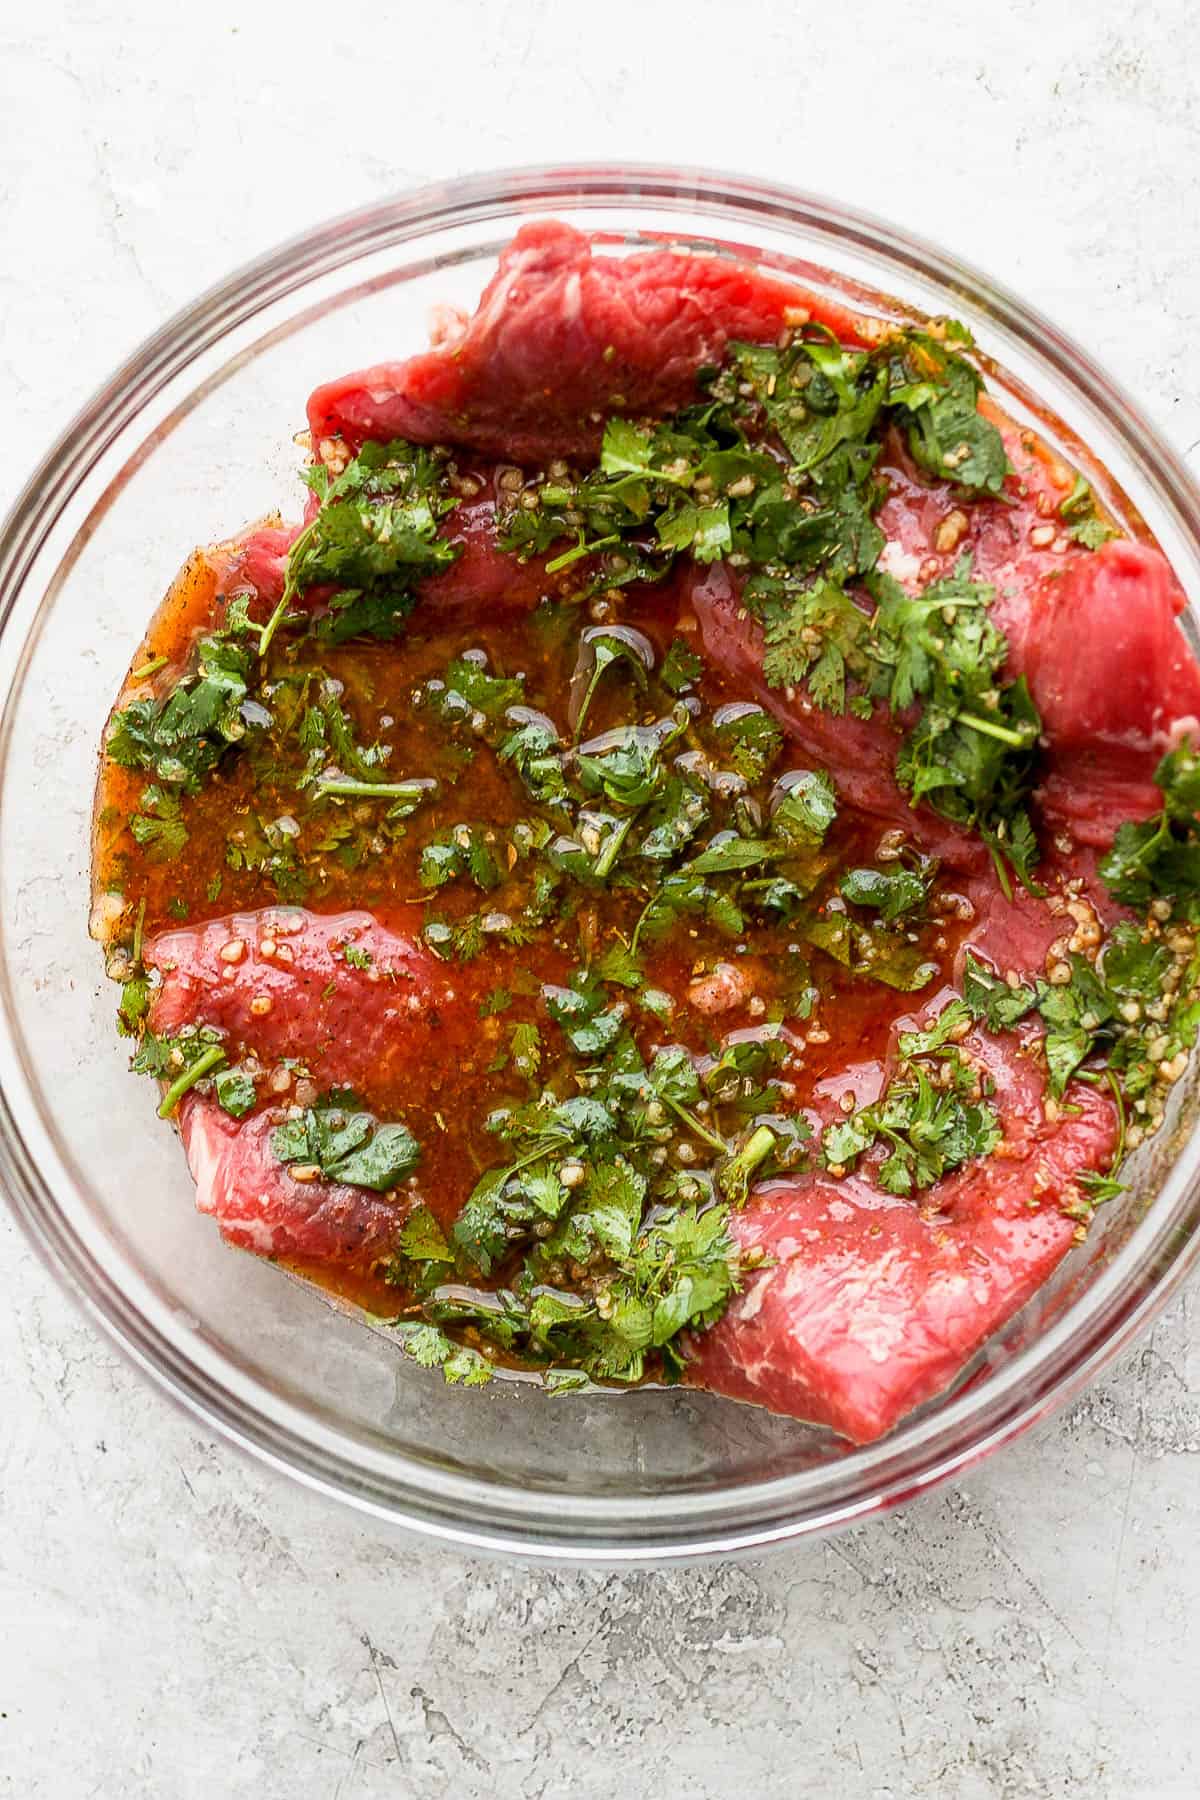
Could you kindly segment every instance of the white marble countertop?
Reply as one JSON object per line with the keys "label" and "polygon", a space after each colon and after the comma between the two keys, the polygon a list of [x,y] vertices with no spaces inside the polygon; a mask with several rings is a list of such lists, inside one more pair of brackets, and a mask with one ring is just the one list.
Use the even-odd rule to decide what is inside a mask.
{"label": "white marble countertop", "polygon": [[[1200,1599],[1200,1295],[1186,1291],[1143,1342],[1074,1408],[970,1477],[890,1520],[760,1561],[633,1574],[547,1573],[400,1543],[251,1465],[177,1414],[85,1326],[0,1215],[0,1358],[8,1376],[0,1419],[0,1794],[19,1800],[270,1800],[485,1796],[490,1800],[895,1796],[1156,1800],[1200,1792],[1200,1730],[1191,1621]],[[1013,0],[981,9],[953,0],[863,0],[845,17],[816,4],[609,1],[591,13],[541,0],[500,7],[450,0],[434,8],[231,4],[172,9],[141,0],[45,0],[0,13],[0,392],[11,429],[1,499],[111,365],[169,312],[240,260],[322,216],[430,177],[497,164],[606,157],[722,164],[839,194],[957,247],[1056,317],[1138,393],[1174,443],[1200,464],[1200,13],[1191,0]]]}

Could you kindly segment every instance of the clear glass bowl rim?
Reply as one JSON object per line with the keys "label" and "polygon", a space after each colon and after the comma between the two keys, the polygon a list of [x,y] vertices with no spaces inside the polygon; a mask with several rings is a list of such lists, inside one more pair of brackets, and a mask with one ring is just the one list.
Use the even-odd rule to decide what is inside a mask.
{"label": "clear glass bowl rim", "polygon": [[[1200,1125],[1194,1124],[1147,1215],[1083,1296],[988,1379],[884,1440],[826,1466],[714,1493],[657,1497],[549,1496],[430,1469],[394,1453],[351,1458],[337,1434],[281,1403],[266,1387],[226,1386],[195,1364],[150,1323],[109,1275],[89,1261],[23,1137],[8,1095],[0,1085],[0,1185],[14,1215],[46,1264],[94,1323],[175,1402],[241,1448],[303,1483],[381,1520],[459,1545],[542,1558],[627,1563],[753,1550],[844,1525],[893,1507],[966,1468],[1072,1398],[1156,1315],[1200,1254]],[[641,165],[536,166],[468,176],[419,188],[333,219],[262,255],[189,304],[142,344],[69,423],[26,483],[0,530],[0,645],[41,547],[76,488],[153,397],[229,333],[292,292],[372,251],[396,247],[426,233],[510,213],[640,202],[666,212],[696,204],[753,237],[755,221],[817,234],[900,266],[983,309],[1106,418],[1176,527],[1194,545],[1200,545],[1200,493],[1185,467],[1129,397],[1058,328],[999,284],[955,257],[858,209],[772,182],[703,170]],[[7,1048],[19,1041],[6,981],[0,987]],[[0,741],[6,732],[11,689],[0,697]]]}

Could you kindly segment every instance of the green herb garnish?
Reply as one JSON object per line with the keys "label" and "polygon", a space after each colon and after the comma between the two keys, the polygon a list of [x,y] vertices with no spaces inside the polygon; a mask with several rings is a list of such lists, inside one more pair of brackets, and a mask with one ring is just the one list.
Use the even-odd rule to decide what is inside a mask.
{"label": "green herb garnish", "polygon": [[1200,923],[1200,755],[1187,740],[1161,758],[1153,778],[1164,796],[1161,810],[1144,821],[1124,823],[1118,828],[1112,848],[1100,863],[1100,873],[1115,901],[1142,911],[1158,900],[1169,902],[1176,915]]}
{"label": "green herb garnish", "polygon": [[294,1169],[311,1170],[325,1180],[382,1192],[393,1187],[419,1163],[421,1147],[403,1123],[380,1124],[371,1114],[328,1104],[305,1109],[301,1115],[276,1129],[270,1142],[276,1158]]}

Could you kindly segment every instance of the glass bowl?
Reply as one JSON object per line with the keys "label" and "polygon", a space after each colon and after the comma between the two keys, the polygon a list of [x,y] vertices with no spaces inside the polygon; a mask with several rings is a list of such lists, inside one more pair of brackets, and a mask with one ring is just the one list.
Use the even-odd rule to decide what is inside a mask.
{"label": "glass bowl", "polygon": [[92,1317],[161,1386],[211,1428],[306,1483],[378,1517],[469,1546],[624,1562],[759,1547],[865,1517],[960,1471],[1071,1396],[1155,1314],[1197,1255],[1200,1143],[1194,1085],[1177,1098],[1170,1124],[1053,1282],[979,1357],[954,1388],[873,1447],[855,1450],[821,1430],[681,1389],[552,1399],[520,1381],[461,1391],[407,1362],[385,1335],[273,1268],[222,1246],[213,1223],[197,1215],[180,1146],[156,1120],[150,1084],[131,1076],[113,1024],[116,995],[87,936],[89,817],[98,741],[107,710],[151,611],[192,546],[221,538],[276,506],[301,505],[294,434],[318,380],[420,347],[432,305],[472,302],[522,219],[551,212],[625,247],[664,241],[751,258],[885,311],[876,289],[921,312],[954,312],[974,329],[1003,403],[1080,461],[1130,528],[1157,536],[1189,592],[1200,596],[1200,493],[1134,406],[1056,329],[976,271],[878,221],[779,186],[690,171],[592,166],[481,176],[431,187],[333,221],[265,256],[187,308],[144,345],[88,404],[31,477],[0,538],[0,1178],[14,1212],[50,1266]]}

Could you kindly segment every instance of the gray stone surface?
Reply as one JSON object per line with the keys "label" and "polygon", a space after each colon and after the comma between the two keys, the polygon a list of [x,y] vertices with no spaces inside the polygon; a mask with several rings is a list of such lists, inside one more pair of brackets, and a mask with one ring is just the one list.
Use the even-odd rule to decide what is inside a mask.
{"label": "gray stone surface", "polygon": [[[1200,1792],[1193,1615],[1200,1598],[1200,1339],[1193,1291],[1070,1413],[948,1490],[885,1522],[757,1562],[630,1574],[562,1573],[484,1562],[385,1537],[199,1436],[91,1333],[0,1219],[0,1362],[8,1374],[0,1414],[0,1793],[24,1800],[242,1800],[664,1796],[1076,1797],[1147,1800]],[[87,391],[164,314],[257,249],[321,216],[417,180],[488,164],[618,155],[725,164],[836,192],[954,245],[1048,309],[1134,388],[1195,467],[1199,428],[1200,15],[1191,0],[887,4],[865,0],[845,15],[814,5],[609,2],[595,14],[539,0],[509,6],[261,5],[177,9],[123,0],[0,8],[0,389],[10,436],[0,488],[8,491]]]}

